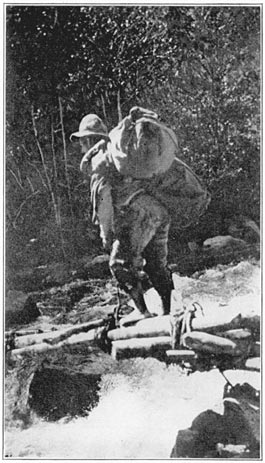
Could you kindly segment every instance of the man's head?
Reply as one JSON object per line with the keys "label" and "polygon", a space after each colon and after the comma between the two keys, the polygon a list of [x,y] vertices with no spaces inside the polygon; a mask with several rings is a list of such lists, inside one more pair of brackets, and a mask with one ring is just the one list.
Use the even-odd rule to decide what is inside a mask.
{"label": "man's head", "polygon": [[108,133],[107,128],[101,119],[97,115],[93,114],[89,114],[84,116],[80,123],[79,127],[79,131],[71,134],[70,139],[71,141],[75,138],[79,139],[79,141],[81,148],[81,152],[84,154],[93,146],[99,141],[103,138],[108,139]]}

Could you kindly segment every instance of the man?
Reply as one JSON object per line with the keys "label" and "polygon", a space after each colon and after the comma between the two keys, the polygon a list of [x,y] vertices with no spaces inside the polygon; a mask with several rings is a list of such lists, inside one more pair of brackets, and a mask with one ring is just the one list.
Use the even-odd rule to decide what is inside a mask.
{"label": "man", "polygon": [[[110,148],[109,138],[106,126],[97,115],[89,114],[82,119],[78,132],[73,133],[70,138],[78,138],[84,155],[80,167],[81,171],[91,179],[91,199],[93,206],[93,221],[99,224],[101,237],[105,248],[110,251],[110,268],[112,273],[116,278],[121,288],[131,296],[142,317],[148,317],[152,316],[147,307],[144,298],[143,277],[147,274],[153,286],[161,297],[164,314],[169,314],[170,308],[171,291],[173,287],[171,275],[167,265],[167,245],[170,222],[170,216],[165,206],[151,194],[147,192],[151,179],[137,179],[121,175],[115,166],[114,160]],[[126,123],[130,124],[130,118]]]}

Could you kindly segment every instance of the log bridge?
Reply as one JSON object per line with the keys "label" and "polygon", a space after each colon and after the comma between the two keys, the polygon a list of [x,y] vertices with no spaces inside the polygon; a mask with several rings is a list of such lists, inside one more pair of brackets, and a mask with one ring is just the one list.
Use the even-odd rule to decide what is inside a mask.
{"label": "log bridge", "polygon": [[198,358],[228,358],[236,362],[240,360],[240,368],[243,362],[246,367],[255,370],[260,370],[260,316],[250,309],[248,313],[241,313],[239,308],[237,313],[228,306],[213,310],[207,317],[202,314],[188,312],[177,317],[169,316],[158,316],[138,321],[132,326],[120,326],[110,330],[109,318],[104,318],[65,329],[43,333],[10,332],[6,333],[7,345],[12,346],[7,351],[12,358],[17,358],[29,353],[42,353],[62,348],[66,346],[96,345],[108,350],[113,360],[121,360],[134,357],[155,357],[168,363],[177,363],[196,362]]}

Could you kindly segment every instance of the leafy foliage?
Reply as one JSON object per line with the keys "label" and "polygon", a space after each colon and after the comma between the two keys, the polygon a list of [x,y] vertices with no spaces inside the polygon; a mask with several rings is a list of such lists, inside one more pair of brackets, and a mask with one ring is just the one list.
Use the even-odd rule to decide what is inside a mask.
{"label": "leafy foliage", "polygon": [[[259,118],[260,90],[260,8],[245,6],[238,7],[122,6],[28,6],[15,5],[6,7],[7,32],[6,37],[6,117],[7,128],[6,159],[6,195],[8,258],[16,265],[25,258],[25,250],[31,240],[36,239],[43,244],[26,256],[36,264],[42,264],[53,259],[69,258],[97,250],[99,245],[95,230],[90,223],[89,191],[79,175],[80,149],[69,143],[69,134],[76,129],[83,114],[94,112],[104,119],[110,129],[137,103],[158,112],[163,120],[176,130],[180,144],[180,156],[191,165],[196,172],[204,178],[213,196],[211,209],[218,224],[224,217],[242,214],[259,221],[259,147],[260,122]],[[213,233],[208,226],[205,234]]]}

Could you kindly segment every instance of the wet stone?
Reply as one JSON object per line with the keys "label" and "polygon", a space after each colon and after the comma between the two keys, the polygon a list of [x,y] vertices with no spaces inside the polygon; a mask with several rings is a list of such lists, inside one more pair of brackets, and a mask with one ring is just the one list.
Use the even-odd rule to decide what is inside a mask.
{"label": "wet stone", "polygon": [[64,417],[86,416],[91,409],[97,405],[99,399],[98,395],[99,383],[101,379],[101,375],[97,374],[89,374],[72,370],[72,369],[61,368],[52,366],[53,367],[44,367],[36,371],[30,386],[28,403],[31,408],[37,415],[45,418],[51,421],[55,421]]}

